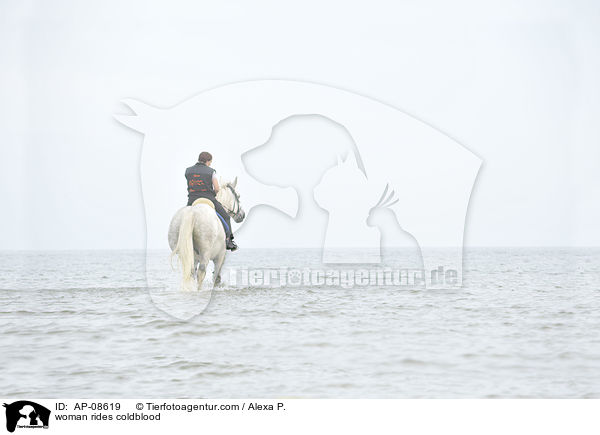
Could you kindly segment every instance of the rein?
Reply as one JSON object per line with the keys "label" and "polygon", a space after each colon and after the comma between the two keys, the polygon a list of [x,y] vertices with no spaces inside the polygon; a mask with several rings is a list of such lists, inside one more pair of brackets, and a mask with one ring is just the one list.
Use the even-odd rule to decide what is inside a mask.
{"label": "rein", "polygon": [[225,185],[231,192],[235,199],[234,203],[234,207],[230,210],[226,210],[230,215],[235,216],[239,216],[240,211],[241,207],[240,204],[239,195],[230,184]]}

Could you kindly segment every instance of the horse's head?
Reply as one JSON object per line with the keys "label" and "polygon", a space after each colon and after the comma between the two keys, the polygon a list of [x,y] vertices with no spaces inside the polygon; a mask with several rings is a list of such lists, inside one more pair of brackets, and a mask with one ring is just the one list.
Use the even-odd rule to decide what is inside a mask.
{"label": "horse's head", "polygon": [[245,217],[245,212],[242,207],[240,200],[240,196],[236,189],[237,183],[237,176],[232,182],[220,182],[220,189],[217,195],[217,199],[223,206],[232,219],[237,223],[239,223],[243,221]]}

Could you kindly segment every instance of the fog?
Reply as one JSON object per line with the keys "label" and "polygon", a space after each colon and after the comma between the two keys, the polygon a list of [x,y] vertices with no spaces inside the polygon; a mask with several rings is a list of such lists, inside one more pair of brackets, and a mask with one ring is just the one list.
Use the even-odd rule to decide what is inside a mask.
{"label": "fog", "polygon": [[[0,249],[144,249],[146,233],[139,169],[143,136],[118,123],[112,114],[128,112],[119,100],[133,97],[159,107],[170,107],[207,89],[233,82],[258,79],[302,80],[337,87],[392,105],[450,136],[484,160],[471,198],[465,231],[465,246],[600,246],[600,65],[600,5],[591,1],[562,2],[508,1],[492,6],[476,2],[372,2],[366,3],[306,1],[293,4],[271,1],[243,2],[55,1],[3,1],[0,5],[0,190],[3,204],[0,220]],[[260,247],[259,237],[247,240],[245,245]],[[189,156],[189,166],[195,162],[196,154]],[[186,195],[182,169],[182,197]]]}

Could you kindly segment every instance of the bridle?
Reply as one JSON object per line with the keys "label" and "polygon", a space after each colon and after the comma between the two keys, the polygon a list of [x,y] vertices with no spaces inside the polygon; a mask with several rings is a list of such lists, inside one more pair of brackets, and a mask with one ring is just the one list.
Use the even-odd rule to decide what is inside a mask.
{"label": "bridle", "polygon": [[235,199],[233,208],[230,210],[226,210],[234,219],[237,222],[239,218],[239,221],[243,220],[243,219],[240,201],[240,196],[231,185],[231,184],[228,183],[225,187],[229,189]]}

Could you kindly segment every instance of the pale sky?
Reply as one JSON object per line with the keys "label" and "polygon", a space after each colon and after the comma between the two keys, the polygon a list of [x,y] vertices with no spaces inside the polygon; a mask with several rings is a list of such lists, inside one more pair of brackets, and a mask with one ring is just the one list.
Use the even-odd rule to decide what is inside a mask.
{"label": "pale sky", "polygon": [[330,2],[307,0],[295,3],[271,1],[198,2],[105,1],[99,2],[1,0],[0,9],[0,189],[3,205],[0,217],[0,249],[81,249],[144,248],[146,236],[139,170],[142,136],[114,121],[113,114],[126,111],[119,100],[134,97],[160,107],[170,107],[206,89],[238,81],[261,79],[303,80],[348,90],[392,105],[448,134],[484,160],[470,203],[465,235],[465,246],[600,246],[600,4],[593,1],[529,1],[481,2],[408,1]]}

